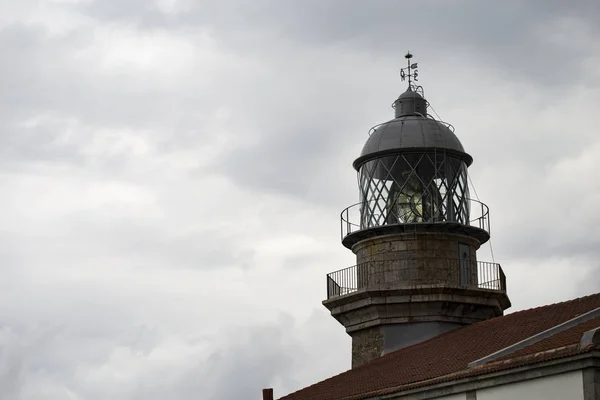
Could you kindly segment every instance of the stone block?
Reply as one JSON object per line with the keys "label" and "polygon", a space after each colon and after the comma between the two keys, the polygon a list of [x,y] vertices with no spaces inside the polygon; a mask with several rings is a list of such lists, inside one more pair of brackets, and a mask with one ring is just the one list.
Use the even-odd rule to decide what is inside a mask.
{"label": "stone block", "polygon": [[384,337],[379,327],[374,327],[355,332],[352,335],[352,369],[382,355],[384,350]]}

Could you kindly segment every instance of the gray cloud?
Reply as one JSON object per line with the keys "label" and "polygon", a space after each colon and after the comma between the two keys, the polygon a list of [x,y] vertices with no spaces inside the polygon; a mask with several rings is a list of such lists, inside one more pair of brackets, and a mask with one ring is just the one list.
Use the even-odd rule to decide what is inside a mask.
{"label": "gray cloud", "polygon": [[[599,291],[596,202],[600,189],[594,178],[600,171],[595,119],[600,81],[596,68],[599,59],[598,2],[509,2],[499,6],[470,1],[402,3],[239,1],[125,1],[0,2],[0,88],[0,175],[5,193],[0,199],[0,347],[0,396],[7,399],[93,399],[213,398],[218,399],[259,398],[261,387],[274,386],[277,397],[349,368],[349,337],[319,304],[324,295],[323,274],[353,264],[352,254],[339,244],[339,211],[357,200],[356,175],[351,165],[367,137],[368,128],[393,116],[389,104],[405,88],[396,75],[406,49],[415,52],[426,94],[437,112],[456,127],[458,136],[475,160],[470,172],[479,195],[491,208],[494,254],[507,274],[514,310]],[[480,250],[480,259],[491,256],[486,248]]]}
{"label": "gray cloud", "polygon": [[[107,20],[135,21],[145,27],[159,27],[190,26],[208,29],[224,42],[237,50],[269,54],[280,49],[266,44],[280,38],[293,41],[295,45],[327,46],[345,44],[380,57],[396,57],[410,46],[422,48],[424,58],[452,58],[463,50],[476,53],[477,57],[491,64],[501,65],[500,72],[507,77],[520,75],[526,80],[538,80],[541,84],[572,83],[579,75],[579,63],[589,50],[576,36],[570,37],[555,31],[560,28],[581,29],[584,35],[597,35],[594,18],[600,15],[600,7],[592,0],[569,5],[559,1],[522,3],[514,1],[498,5],[469,1],[403,3],[392,3],[382,0],[349,6],[343,1],[290,3],[266,0],[249,3],[235,0],[212,3],[183,2],[186,12],[168,16],[146,2],[130,0],[125,2],[123,7],[95,2],[88,5],[91,13]],[[561,63],[562,55],[568,58],[569,62]],[[565,39],[557,42],[551,39]],[[556,73],[559,65],[561,73]]]}

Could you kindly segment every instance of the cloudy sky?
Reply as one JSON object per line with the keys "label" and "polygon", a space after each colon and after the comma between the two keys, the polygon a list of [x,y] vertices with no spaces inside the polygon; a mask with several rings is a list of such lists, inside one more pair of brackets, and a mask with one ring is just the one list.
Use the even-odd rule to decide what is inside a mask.
{"label": "cloudy sky", "polygon": [[[274,387],[277,397],[350,368],[350,339],[323,306],[326,273],[354,264],[352,253],[340,245],[339,211],[358,200],[356,175],[351,165],[366,140],[369,127],[394,116],[390,104],[405,88],[398,75],[408,48],[415,54],[426,96],[440,116],[455,125],[457,134],[475,161],[469,171],[478,195],[491,209],[493,258],[505,268],[514,311],[600,291],[600,243],[600,131],[597,120],[600,107],[600,2],[529,1],[487,2],[469,1],[215,0],[0,0],[0,219],[0,398],[8,400],[50,400],[259,399],[262,387]],[[488,245],[478,253],[481,260],[493,260]]]}

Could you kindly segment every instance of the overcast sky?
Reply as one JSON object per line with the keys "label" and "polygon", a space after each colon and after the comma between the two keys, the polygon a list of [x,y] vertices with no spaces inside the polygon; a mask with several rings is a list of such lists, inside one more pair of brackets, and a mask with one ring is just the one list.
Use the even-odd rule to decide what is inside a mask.
{"label": "overcast sky", "polygon": [[[354,264],[353,254],[340,244],[339,211],[358,200],[356,174],[350,164],[359,154],[370,127],[393,117],[390,104],[406,87],[398,77],[407,49],[414,53],[425,94],[441,118],[453,124],[465,148],[475,159],[469,171],[479,197],[491,207],[493,258],[504,267],[514,311],[600,291],[600,126],[600,3],[596,1],[492,1],[207,0],[0,0],[0,306],[0,398],[8,400],[134,400],[259,399],[261,387],[274,387],[276,398],[350,368],[350,339],[321,303],[325,296],[325,274]],[[488,244],[478,254],[479,260],[493,260]]]}

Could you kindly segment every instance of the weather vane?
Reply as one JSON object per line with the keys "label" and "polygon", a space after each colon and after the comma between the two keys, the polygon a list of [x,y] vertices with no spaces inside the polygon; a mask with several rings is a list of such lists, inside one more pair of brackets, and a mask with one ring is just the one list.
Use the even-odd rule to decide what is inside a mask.
{"label": "weather vane", "polygon": [[401,69],[400,74],[402,82],[403,82],[408,78],[409,87],[411,87],[411,79],[418,83],[418,67],[416,62],[411,64],[411,60],[413,56],[409,51],[405,56],[407,60],[407,67]]}

